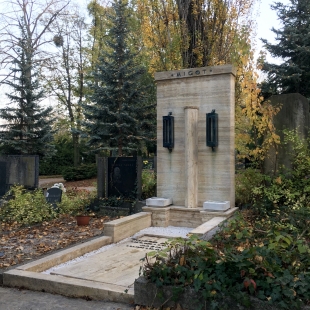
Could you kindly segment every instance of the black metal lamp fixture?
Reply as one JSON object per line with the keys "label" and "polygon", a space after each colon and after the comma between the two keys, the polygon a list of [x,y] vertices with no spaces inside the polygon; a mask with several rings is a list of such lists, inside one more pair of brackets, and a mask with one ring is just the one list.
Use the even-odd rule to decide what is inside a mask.
{"label": "black metal lamp fixture", "polygon": [[214,148],[218,146],[218,114],[216,113],[214,108],[211,112],[206,114],[206,145],[210,147],[212,147],[212,151],[214,151]]}
{"label": "black metal lamp fixture", "polygon": [[174,117],[172,116],[172,112],[170,112],[169,111],[168,116],[163,116],[163,147],[168,148],[170,152],[171,152],[174,147]]}

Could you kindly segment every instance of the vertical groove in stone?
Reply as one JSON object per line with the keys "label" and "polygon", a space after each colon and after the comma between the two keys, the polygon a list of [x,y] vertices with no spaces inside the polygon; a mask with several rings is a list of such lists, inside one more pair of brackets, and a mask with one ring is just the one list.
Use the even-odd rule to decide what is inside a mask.
{"label": "vertical groove in stone", "polygon": [[196,208],[198,204],[198,115],[199,107],[194,107],[188,106],[184,108],[185,116],[185,182],[186,186],[185,201],[185,207],[190,208]]}

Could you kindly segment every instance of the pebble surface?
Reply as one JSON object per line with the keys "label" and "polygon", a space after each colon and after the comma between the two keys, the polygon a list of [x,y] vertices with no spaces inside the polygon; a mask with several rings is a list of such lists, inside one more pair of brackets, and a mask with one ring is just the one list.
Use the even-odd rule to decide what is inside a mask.
{"label": "pebble surface", "polygon": [[78,262],[82,261],[94,255],[104,252],[113,247],[119,244],[124,243],[128,241],[132,238],[136,238],[140,236],[149,234],[150,235],[157,236],[155,235],[170,237],[179,237],[186,238],[188,233],[194,228],[182,227],[177,227],[170,226],[166,227],[153,227],[145,228],[129,238],[127,238],[117,243],[112,244],[104,246],[94,251],[89,252],[81,256],[51,268],[42,272],[44,274],[49,274],[57,270]]}

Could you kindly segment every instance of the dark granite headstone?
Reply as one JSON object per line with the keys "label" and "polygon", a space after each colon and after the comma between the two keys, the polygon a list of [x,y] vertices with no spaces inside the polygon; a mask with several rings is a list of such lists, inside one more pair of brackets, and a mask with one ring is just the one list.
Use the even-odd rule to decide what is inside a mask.
{"label": "dark granite headstone", "polygon": [[107,161],[108,162],[107,175],[107,191],[108,197],[114,196],[118,197],[131,198],[135,198],[139,197],[140,193],[141,181],[141,175],[142,161],[141,157],[109,157]]}
{"label": "dark granite headstone", "polygon": [[58,188],[54,187],[56,188],[52,187],[54,188],[49,188],[46,192],[46,200],[47,202],[52,204],[54,208],[57,208],[57,203],[60,203],[61,201],[62,194],[62,190]]}
{"label": "dark granite headstone", "polygon": [[142,190],[142,158],[138,156],[139,157],[98,157],[97,160],[97,188],[98,198],[109,197],[114,197],[112,196],[134,199],[140,199]]}

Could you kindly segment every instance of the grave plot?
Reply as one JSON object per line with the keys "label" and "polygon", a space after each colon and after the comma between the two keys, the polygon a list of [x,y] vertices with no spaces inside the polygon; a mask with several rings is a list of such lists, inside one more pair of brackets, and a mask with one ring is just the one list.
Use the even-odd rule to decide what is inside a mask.
{"label": "grave plot", "polygon": [[89,257],[75,263],[70,263],[52,272],[51,275],[63,276],[72,278],[81,279],[120,286],[122,286],[124,289],[129,288],[133,285],[135,279],[138,277],[141,264],[141,259],[145,257],[145,254],[151,251],[163,249],[165,242],[169,239],[150,236],[143,236],[138,238],[133,238],[123,243],[117,244],[105,251]]}

